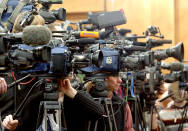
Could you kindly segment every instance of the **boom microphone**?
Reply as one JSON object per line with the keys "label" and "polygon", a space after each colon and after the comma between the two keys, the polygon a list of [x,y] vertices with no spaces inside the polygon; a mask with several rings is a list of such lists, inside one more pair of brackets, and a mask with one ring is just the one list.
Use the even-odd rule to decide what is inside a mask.
{"label": "boom microphone", "polygon": [[173,71],[182,71],[184,68],[184,64],[183,64],[179,62],[174,62],[170,64],[168,64],[163,62],[162,61],[161,66],[163,69],[167,69]]}
{"label": "boom microphone", "polygon": [[47,27],[39,25],[32,25],[25,27],[23,30],[22,42],[25,44],[33,46],[41,45],[45,45],[46,44],[50,42],[48,41],[50,41],[52,37],[52,33]]}

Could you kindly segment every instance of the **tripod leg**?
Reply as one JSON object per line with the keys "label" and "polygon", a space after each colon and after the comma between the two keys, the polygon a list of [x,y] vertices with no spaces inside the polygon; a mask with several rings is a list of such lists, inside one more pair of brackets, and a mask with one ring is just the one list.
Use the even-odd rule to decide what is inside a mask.
{"label": "tripod leg", "polygon": [[59,131],[62,131],[62,127],[61,116],[61,108],[59,108],[58,113],[59,121],[58,126],[59,124]]}
{"label": "tripod leg", "polygon": [[2,125],[1,112],[0,114],[0,131],[4,131],[4,127]]}
{"label": "tripod leg", "polygon": [[147,126],[145,119],[143,115],[143,113],[140,101],[139,97],[137,97],[138,101],[137,99],[138,103],[138,105],[140,113],[141,119],[143,126],[143,127],[145,130],[146,131],[146,126],[147,128],[146,124]]}
{"label": "tripod leg", "polygon": [[135,120],[136,130],[139,130],[139,126],[141,126],[141,129],[144,129],[146,131],[146,123],[144,117],[142,113],[142,110],[140,102],[139,96],[136,95],[135,100]]}
{"label": "tripod leg", "polygon": [[88,122],[88,127],[87,131],[90,131],[91,121]]}
{"label": "tripod leg", "polygon": [[112,131],[113,131],[112,128],[112,124],[110,118],[110,113],[108,109],[108,106],[105,101],[105,107],[108,118],[108,122],[109,130]]}
{"label": "tripod leg", "polygon": [[47,109],[44,109],[44,131],[47,131]]}
{"label": "tripod leg", "polygon": [[136,108],[135,106],[136,110],[136,117],[138,118],[135,118],[137,122],[137,127],[139,131],[140,127],[142,129],[144,129],[144,123],[143,125],[142,115],[141,108],[139,106],[139,102],[140,101],[136,100]]}
{"label": "tripod leg", "polygon": [[112,105],[112,104],[111,102],[110,106],[112,114],[114,125],[115,131],[117,131],[117,127],[115,119],[114,113]]}
{"label": "tripod leg", "polygon": [[98,119],[95,123],[94,131],[97,131],[98,121]]}
{"label": "tripod leg", "polygon": [[[52,111],[53,113],[55,109],[56,110],[58,111],[58,116],[56,121],[55,123],[54,119],[51,119],[50,117],[49,121],[50,119],[53,124],[54,122],[55,127],[53,125],[52,128],[54,128],[59,129],[57,130],[62,131],[62,127],[61,118],[62,116],[61,115],[62,107],[60,102],[56,101],[44,101],[44,108],[43,106],[44,114],[44,119],[43,117],[44,121],[44,131],[47,131],[48,130],[48,126],[47,119],[49,112],[47,111]],[[58,127],[56,123],[58,122]],[[51,112],[50,114],[52,114]]]}
{"label": "tripod leg", "polygon": [[151,106],[151,111],[150,109],[151,117],[150,115],[151,119],[150,126],[150,130],[152,131],[152,127],[153,115],[153,106]]}
{"label": "tripod leg", "polygon": [[64,127],[67,128],[66,120],[65,119],[64,108],[62,106],[62,111],[63,121]]}
{"label": "tripod leg", "polygon": [[136,131],[139,131],[139,126],[137,116],[138,116],[137,113],[138,115],[137,110],[137,100],[135,96],[135,104],[134,102],[135,106],[134,104],[135,109],[134,107],[135,111],[134,109],[135,113],[135,127]]}

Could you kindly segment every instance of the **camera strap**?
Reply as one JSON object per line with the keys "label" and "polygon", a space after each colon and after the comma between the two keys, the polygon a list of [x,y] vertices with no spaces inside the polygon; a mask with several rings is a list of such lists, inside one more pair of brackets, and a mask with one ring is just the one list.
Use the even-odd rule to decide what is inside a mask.
{"label": "camera strap", "polygon": [[[19,1],[18,5],[16,7],[12,13],[11,14],[11,15],[5,23],[2,23],[6,29],[8,29],[14,24],[15,20],[22,9],[22,8],[30,2],[30,0],[22,0],[24,1]],[[0,5],[0,21],[1,23],[1,18],[3,13],[7,8],[8,4],[7,6],[8,2],[8,0],[3,0]]]}
{"label": "camera strap", "polygon": [[18,5],[16,7],[7,21],[5,28],[6,27],[7,28],[14,24],[15,20],[22,9],[22,8],[30,2],[30,0],[22,0],[24,1],[19,1]]}
{"label": "camera strap", "polygon": [[[127,77],[130,76],[131,81],[131,85],[129,86],[131,86],[130,90],[131,92],[131,96],[134,97],[135,97],[134,92],[134,78],[133,73],[129,72],[127,73]],[[128,94],[127,93],[127,95],[128,95]]]}
{"label": "camera strap", "polygon": [[3,13],[7,8],[7,6],[8,0],[3,0],[0,5],[0,20],[1,22],[1,18]]}

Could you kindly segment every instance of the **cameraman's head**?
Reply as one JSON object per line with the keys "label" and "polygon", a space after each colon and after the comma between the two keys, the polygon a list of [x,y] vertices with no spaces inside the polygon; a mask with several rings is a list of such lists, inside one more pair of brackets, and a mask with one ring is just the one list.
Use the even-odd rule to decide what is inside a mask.
{"label": "cameraman's head", "polygon": [[[25,12],[20,13],[17,17],[14,24],[12,32],[15,33],[22,32],[24,27],[23,28],[20,24],[20,22],[28,12],[29,11],[25,11]],[[30,24],[28,25],[44,25],[45,24],[45,20],[39,15],[33,15],[33,18]]]}
{"label": "cameraman's head", "polygon": [[102,71],[103,72],[99,72],[90,78],[94,80],[90,82],[92,83],[87,84],[86,87],[87,89],[93,97],[107,97],[112,98],[113,92],[117,92],[122,82],[121,78],[120,77],[117,73],[106,72]]}
{"label": "cameraman's head", "polygon": [[119,73],[112,74],[114,73],[107,73],[106,72],[107,76],[104,80],[106,84],[106,89],[113,92],[114,91],[118,91],[119,88],[122,82],[122,81],[119,75],[117,74]]}

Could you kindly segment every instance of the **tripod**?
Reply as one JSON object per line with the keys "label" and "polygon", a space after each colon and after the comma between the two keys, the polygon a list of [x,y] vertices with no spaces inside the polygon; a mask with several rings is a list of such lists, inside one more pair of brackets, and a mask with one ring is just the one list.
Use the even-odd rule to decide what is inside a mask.
{"label": "tripod", "polygon": [[[46,90],[47,88],[48,92],[44,92],[44,101],[41,101],[39,107],[39,112],[38,116],[37,125],[39,125],[40,121],[39,123],[39,118],[41,114],[41,111],[43,111],[43,118],[44,124],[43,129],[44,131],[48,131],[51,128],[56,128],[52,130],[58,131],[62,131],[62,119],[61,121],[62,114],[61,112],[63,111],[63,107],[61,102],[57,101],[58,99],[58,92],[54,92],[50,90],[54,88],[53,87],[52,83],[46,83],[45,88]],[[57,113],[57,116],[52,118],[52,119],[49,118],[49,114],[55,115],[53,114]],[[48,120],[50,121],[51,125],[50,125],[51,127],[47,126],[50,124],[48,124]],[[64,125],[66,128],[66,124],[64,119],[63,119]],[[56,121],[56,123],[54,122]],[[55,118],[55,121],[54,120]]]}
{"label": "tripod", "polygon": [[[114,115],[113,107],[112,106],[112,102],[110,98],[96,98],[93,100],[97,101],[103,105],[104,105],[104,108],[106,112],[106,116],[103,117],[106,118],[108,119],[106,120],[105,121],[105,131],[117,131],[117,127]],[[94,131],[97,131],[98,123],[98,119],[95,123],[94,127]],[[89,123],[88,130],[89,131],[90,129],[90,125]],[[112,115],[112,119],[111,121],[111,117]],[[113,125],[112,123],[113,121]]]}
{"label": "tripod", "polygon": [[40,109],[43,108],[44,114],[43,118],[44,122],[44,131],[47,131],[49,128],[47,122],[48,118],[49,120],[48,114],[52,114],[56,112],[54,111],[57,110],[58,116],[56,119],[56,120],[58,124],[58,126],[56,128],[57,131],[62,131],[61,116],[62,107],[60,102],[56,101],[41,101],[40,103],[40,107],[39,107]]}
{"label": "tripod", "polygon": [[139,131],[140,130],[139,127],[144,131],[146,131],[147,125],[145,119],[143,115],[143,112],[140,101],[140,97],[137,95],[135,95],[135,98],[129,98],[130,101],[133,101],[134,104],[132,104],[133,110],[134,108],[134,112],[135,126],[135,131]]}

